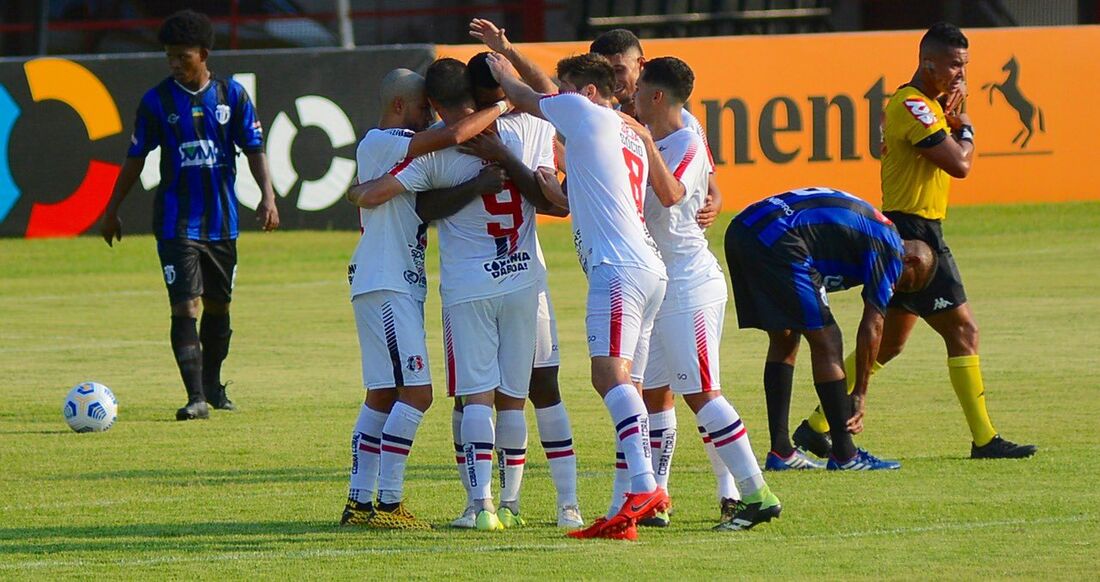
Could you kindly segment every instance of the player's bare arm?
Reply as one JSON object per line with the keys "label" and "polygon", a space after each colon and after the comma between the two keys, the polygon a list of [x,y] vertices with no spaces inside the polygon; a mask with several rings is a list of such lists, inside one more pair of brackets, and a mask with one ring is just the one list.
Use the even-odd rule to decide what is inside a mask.
{"label": "player's bare arm", "polygon": [[975,149],[973,138],[973,130],[969,116],[965,113],[960,113],[957,117],[960,129],[952,132],[950,139],[944,139],[934,146],[926,148],[917,148],[920,154],[953,177],[959,179],[966,178],[971,170]]}
{"label": "player's bare arm", "polygon": [[539,106],[539,101],[544,95],[535,91],[521,80],[512,64],[505,57],[494,53],[487,56],[487,62],[494,77],[500,85],[508,99],[517,110],[545,119]]}
{"label": "player's bare arm", "polygon": [[145,157],[127,157],[117,178],[112,196],[105,211],[100,228],[101,235],[107,244],[113,247],[113,240],[122,240],[122,228],[121,221],[118,216],[118,211],[122,203],[129,193],[144,167]]}
{"label": "player's bare arm", "polygon": [[536,91],[549,94],[555,93],[557,89],[551,78],[524,55],[509,41],[503,28],[499,28],[489,20],[474,18],[469,25],[469,34],[484,44],[491,50],[504,56],[515,68],[523,80]]}
{"label": "player's bare arm", "polygon": [[409,144],[407,157],[415,157],[464,143],[479,134],[492,125],[499,116],[510,109],[505,102],[499,102],[497,107],[488,107],[478,111],[452,124],[430,129],[416,133],[412,138]]}
{"label": "player's bare arm", "polygon": [[416,212],[423,222],[429,222],[451,216],[459,211],[472,201],[485,194],[494,194],[501,191],[506,178],[504,172],[499,166],[492,165],[484,167],[477,177],[451,188],[438,189],[417,193],[416,202]]}
{"label": "player's bare arm", "polygon": [[485,133],[469,141],[458,149],[463,152],[480,158],[498,165],[506,172],[511,181],[525,198],[539,211],[548,211],[554,209],[554,204],[545,198],[534,176],[534,172],[504,144],[496,134]]}
{"label": "player's bare arm", "polygon": [[357,206],[364,208],[374,208],[388,201],[399,194],[405,191],[405,187],[394,176],[387,174],[364,183],[351,185],[346,194],[347,200]]}
{"label": "player's bare arm", "polygon": [[859,434],[863,428],[863,419],[865,411],[865,399],[873,365],[876,360],[881,343],[884,318],[883,312],[877,307],[865,300],[863,313],[857,333],[856,348],[856,377],[852,394],[854,410],[847,427],[852,434]]}
{"label": "player's bare arm", "polygon": [[699,226],[704,230],[710,227],[715,221],[722,208],[722,195],[717,185],[715,176],[712,172],[708,179],[708,192],[703,207],[697,212],[696,219]]}
{"label": "player's bare arm", "polygon": [[564,187],[564,183],[559,183],[555,171],[549,168],[538,168],[535,173],[536,180],[543,194],[554,206],[554,210],[540,213],[555,216],[564,217],[569,215],[568,204],[568,199],[565,193]]}
{"label": "player's bare arm", "polygon": [[256,182],[261,187],[262,197],[256,211],[256,219],[264,231],[272,231],[279,227],[280,221],[275,201],[275,197],[268,169],[266,155],[263,151],[246,154],[250,170]]}

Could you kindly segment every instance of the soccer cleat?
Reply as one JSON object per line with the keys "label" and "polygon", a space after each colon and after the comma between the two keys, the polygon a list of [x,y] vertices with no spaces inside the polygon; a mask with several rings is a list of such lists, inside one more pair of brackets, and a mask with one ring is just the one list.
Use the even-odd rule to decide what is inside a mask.
{"label": "soccer cleat", "polygon": [[577,505],[564,505],[559,507],[558,514],[557,524],[559,528],[579,528],[584,526],[584,522]]}
{"label": "soccer cleat", "polygon": [[603,517],[598,518],[587,528],[566,533],[566,535],[575,539],[592,539],[596,538],[637,541],[637,532],[635,522],[620,515],[616,515],[610,519]]}
{"label": "soccer cleat", "polygon": [[478,511],[475,507],[471,506],[465,509],[462,515],[461,515],[450,523],[450,526],[454,528],[465,529],[475,529]]}
{"label": "soccer cleat", "polygon": [[226,391],[229,381],[225,384],[219,384],[214,389],[204,390],[206,399],[210,407],[220,410],[235,411],[237,406],[227,397]]}
{"label": "soccer cleat", "polygon": [[365,525],[374,513],[374,508],[370,502],[364,503],[349,500],[345,506],[340,522],[340,526]]}
{"label": "soccer cleat", "polygon": [[206,401],[189,401],[186,406],[177,410],[176,415],[176,420],[181,421],[196,419],[209,419],[209,409]]}
{"label": "soccer cleat", "polygon": [[841,463],[831,456],[827,463],[827,470],[850,470],[855,471],[878,470],[895,470],[901,468],[901,463],[893,460],[885,460],[879,459],[863,449],[857,449],[856,455],[846,462]]}
{"label": "soccer cleat", "polygon": [[809,425],[808,421],[803,420],[801,424],[797,427],[792,436],[793,444],[798,447],[813,454],[818,457],[824,459],[828,458],[831,451],[831,437],[826,433],[818,433]]}
{"label": "soccer cleat", "polygon": [[432,529],[429,523],[419,520],[405,507],[403,503],[399,502],[390,506],[385,506],[381,504],[376,505],[372,516],[367,520],[365,525],[369,528],[376,529],[428,530]]}
{"label": "soccer cleat", "polygon": [[737,505],[740,500],[732,498],[722,498],[720,501],[720,521],[724,522],[732,520],[737,509]]}
{"label": "soccer cleat", "polygon": [[525,520],[519,515],[518,511],[514,512],[508,507],[503,506],[498,508],[497,512],[497,516],[504,529],[508,529],[524,527],[526,524]]}
{"label": "soccer cleat", "polygon": [[737,502],[731,519],[724,521],[713,528],[716,531],[739,531],[748,530],[760,523],[768,522],[780,516],[782,508],[780,501],[777,496],[772,493],[766,484],[762,489],[744,499]]}
{"label": "soccer cleat", "polygon": [[1037,446],[1033,445],[1020,445],[1004,439],[997,434],[989,443],[980,447],[972,443],[971,456],[972,459],[995,459],[1018,458],[1026,458],[1034,455],[1037,451]]}
{"label": "soccer cleat", "polygon": [[670,526],[670,517],[668,511],[659,511],[651,516],[638,521],[637,525],[648,527],[655,527],[662,528]]}
{"label": "soccer cleat", "polygon": [[637,493],[627,493],[625,502],[615,517],[621,516],[633,522],[647,518],[661,511],[666,511],[671,504],[668,494],[662,487],[658,486],[652,491]]}
{"label": "soccer cleat", "polygon": [[497,515],[497,514],[491,511],[483,509],[478,512],[475,519],[475,528],[480,531],[500,531],[506,529]]}
{"label": "soccer cleat", "polygon": [[809,459],[806,454],[796,448],[789,457],[784,458],[774,451],[767,453],[764,470],[771,471],[806,470],[823,469],[826,464]]}

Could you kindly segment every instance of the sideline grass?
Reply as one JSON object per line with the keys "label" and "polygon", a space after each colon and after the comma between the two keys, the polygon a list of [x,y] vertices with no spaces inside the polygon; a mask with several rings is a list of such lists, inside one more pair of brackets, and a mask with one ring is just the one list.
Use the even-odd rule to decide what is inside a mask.
{"label": "sideline grass", "polygon": [[[687,409],[678,411],[681,437],[670,486],[677,506],[671,529],[642,531],[639,544],[568,541],[552,524],[554,495],[533,419],[522,508],[531,528],[494,534],[442,530],[416,534],[337,529],[345,492],[349,434],[361,399],[358,352],[344,270],[357,233],[323,232],[247,233],[241,240],[232,352],[225,370],[239,414],[216,413],[209,422],[177,423],[171,419],[184,396],[167,343],[168,309],[151,237],[128,237],[112,251],[95,239],[0,242],[0,578],[54,579],[66,577],[281,578],[581,578],[600,579],[753,577],[896,578],[1090,578],[1100,567],[1099,426],[1097,296],[1099,204],[955,208],[946,228],[982,329],[982,360],[993,423],[1010,439],[1039,443],[1040,455],[1027,461],[973,462],[964,420],[948,383],[942,345],[928,328],[918,327],[907,351],[872,382],[867,433],[858,440],[876,454],[900,458],[905,467],[894,474],[781,474],[767,477],[785,505],[782,519],[747,533],[720,536],[709,531],[717,512],[712,479]],[[573,256],[568,227],[556,223],[542,228],[561,340],[563,393],[575,424],[582,511],[591,520],[606,508],[611,478],[611,434],[602,405],[588,386],[583,327],[584,281]],[[418,436],[406,486],[412,510],[440,525],[459,513],[463,501],[451,454],[448,404],[440,390]],[[744,416],[758,455],[766,451],[766,424],[760,380],[765,334],[738,330],[730,312],[721,353],[724,390]],[[89,378],[108,384],[120,399],[120,422],[105,435],[77,435],[66,429],[59,410],[68,387]],[[442,384],[437,266],[433,238],[432,289],[427,308],[433,376]],[[791,425],[814,404],[807,360],[798,369]],[[831,296],[850,343],[858,316],[858,290]],[[727,215],[710,235],[717,251]]]}

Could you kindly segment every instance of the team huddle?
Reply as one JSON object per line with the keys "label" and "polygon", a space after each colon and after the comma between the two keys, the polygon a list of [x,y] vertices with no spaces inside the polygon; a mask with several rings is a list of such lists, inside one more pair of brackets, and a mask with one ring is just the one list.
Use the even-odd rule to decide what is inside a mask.
{"label": "team huddle", "polygon": [[[558,62],[555,83],[517,50],[494,24],[475,18],[470,33],[491,48],[465,63],[445,57],[430,65],[424,78],[406,69],[393,70],[382,82],[383,117],[358,146],[359,183],[348,190],[348,199],[361,208],[363,234],[348,272],[368,393],[354,432],[351,485],[342,523],[384,528],[428,528],[402,504],[405,462],[431,395],[424,330],[426,224],[438,223],[447,393],[455,399],[452,425],[459,478],[467,493],[466,508],[451,526],[495,531],[524,525],[519,499],[528,440],[522,408],[529,397],[534,403],[539,433],[558,494],[558,524],[577,538],[636,539],[637,525],[668,526],[671,503],[667,490],[677,431],[672,394],[679,394],[693,412],[719,484],[720,530],[743,530],[779,516],[783,506],[766,484],[738,412],[721,394],[719,351],[727,294],[724,275],[703,234],[722,198],[712,180],[714,169],[700,123],[683,108],[695,84],[691,67],[673,56],[644,61],[638,38],[624,30],[609,31],[592,43],[592,52]],[[891,219],[854,195],[827,188],[808,188],[771,196],[743,210],[727,229],[725,245],[740,327],[767,330],[770,339],[765,378],[772,446],[765,467],[774,470],[823,468],[803,450],[827,457],[830,470],[897,469],[901,463],[879,459],[852,443],[862,428],[863,400],[895,294],[921,293],[942,267],[936,241],[902,236]],[[558,392],[556,329],[535,219],[538,213],[571,217],[578,261],[588,280],[585,321],[593,386],[607,408],[616,437],[615,476],[608,513],[584,527],[576,495],[576,465],[569,419]],[[824,431],[800,426],[793,447],[786,432],[794,360],[802,336],[809,342]],[[840,331],[829,311],[827,292],[862,285],[865,308],[848,374],[841,353]],[[973,143],[973,129],[966,122],[949,139],[960,151]],[[499,469],[499,504],[492,492],[494,451]],[[429,105],[442,120],[429,128]],[[928,46],[945,44],[930,32]]]}

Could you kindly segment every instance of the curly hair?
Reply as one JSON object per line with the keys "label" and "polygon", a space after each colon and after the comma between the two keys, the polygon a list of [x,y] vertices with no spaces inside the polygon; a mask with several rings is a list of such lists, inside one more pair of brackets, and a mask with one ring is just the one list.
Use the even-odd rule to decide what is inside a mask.
{"label": "curly hair", "polygon": [[158,34],[158,39],[163,45],[198,46],[209,50],[213,48],[215,37],[211,22],[206,15],[186,8],[171,15],[163,22]]}

